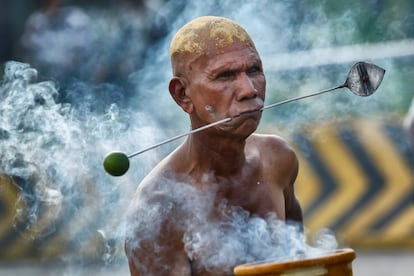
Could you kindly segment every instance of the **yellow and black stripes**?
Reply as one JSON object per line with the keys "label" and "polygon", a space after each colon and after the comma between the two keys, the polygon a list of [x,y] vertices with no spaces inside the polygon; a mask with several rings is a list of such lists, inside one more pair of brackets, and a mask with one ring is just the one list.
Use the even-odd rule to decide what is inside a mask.
{"label": "yellow and black stripes", "polygon": [[[347,243],[357,246],[388,246],[395,245],[414,246],[414,148],[407,136],[397,121],[384,121],[364,120],[332,126],[318,126],[313,132],[299,133],[292,135],[292,141],[296,146],[302,168],[299,173],[297,188],[298,196],[303,205],[306,226],[311,230],[315,230],[325,227],[331,228],[345,239]],[[309,198],[310,191],[314,197]],[[318,188],[317,192],[311,191]]]}
{"label": "yellow and black stripes", "polygon": [[[300,167],[296,188],[297,194],[303,208],[306,228],[311,232],[324,228],[331,228],[348,246],[361,247],[394,246],[414,247],[414,143],[410,143],[398,120],[359,120],[335,125],[318,125],[309,130],[300,131],[289,137],[298,154]],[[109,196],[101,194],[100,186],[86,180],[80,185],[74,185],[62,190],[62,201],[57,204],[39,201],[31,185],[24,180],[0,174],[0,259],[36,258],[49,259],[75,253],[80,259],[95,260],[102,260],[102,254],[119,245],[99,230],[119,224],[124,209],[115,209],[104,203],[120,201],[121,194],[114,189]],[[122,247],[117,253],[123,255]]]}
{"label": "yellow and black stripes", "polygon": [[[120,217],[117,209],[110,204],[104,204],[102,197],[95,185],[84,184],[63,190],[62,201],[56,204],[36,198],[35,192],[22,180],[0,174],[0,258],[2,260],[25,258],[37,258],[52,259],[73,254],[73,258],[86,258],[90,260],[100,260],[107,240],[98,231],[108,225],[119,223]],[[116,202],[118,194],[114,191],[107,200]]]}

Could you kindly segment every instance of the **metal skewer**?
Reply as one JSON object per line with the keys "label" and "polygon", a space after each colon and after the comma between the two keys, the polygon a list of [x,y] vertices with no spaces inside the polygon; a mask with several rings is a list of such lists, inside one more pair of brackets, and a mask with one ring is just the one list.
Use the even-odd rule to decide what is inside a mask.
{"label": "metal skewer", "polygon": [[[352,66],[348,74],[348,76],[344,84],[310,94],[289,99],[262,107],[262,108],[253,112],[259,112],[295,101],[302,99],[311,97],[343,88],[348,88],[353,94],[364,97],[372,95],[377,89],[381,83],[385,73],[384,69],[376,65],[364,62],[358,62]],[[121,152],[111,152],[105,157],[103,165],[106,171],[113,176],[119,176],[124,174],[129,168],[129,158],[133,157],[178,139],[204,130],[230,121],[235,118],[244,114],[239,114],[232,117],[228,117],[217,121],[192,130],[188,132],[175,136],[131,154],[127,155]]]}

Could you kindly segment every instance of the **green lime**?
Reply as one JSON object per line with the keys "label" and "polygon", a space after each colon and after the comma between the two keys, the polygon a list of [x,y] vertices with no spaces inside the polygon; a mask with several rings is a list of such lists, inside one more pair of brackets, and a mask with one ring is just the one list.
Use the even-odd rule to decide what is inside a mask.
{"label": "green lime", "polygon": [[127,172],[129,168],[129,160],[126,154],[125,154],[121,152],[116,152],[116,151],[108,154],[105,158],[103,164],[105,171],[109,173],[110,175],[115,176],[121,176]]}

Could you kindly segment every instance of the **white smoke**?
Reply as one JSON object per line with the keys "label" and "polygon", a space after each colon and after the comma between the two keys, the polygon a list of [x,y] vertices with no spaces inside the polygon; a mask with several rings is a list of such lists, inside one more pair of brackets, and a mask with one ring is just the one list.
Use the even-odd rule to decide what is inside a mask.
{"label": "white smoke", "polygon": [[[218,274],[223,273],[231,274],[233,269],[236,265],[267,260],[269,262],[292,260],[313,256],[334,251],[338,246],[334,234],[326,230],[318,232],[312,242],[308,242],[301,225],[293,222],[287,223],[277,218],[274,213],[270,213],[264,218],[252,214],[238,206],[232,206],[225,200],[216,203],[216,196],[214,191],[199,190],[185,183],[176,182],[170,179],[164,179],[156,190],[162,192],[162,204],[154,204],[154,200],[142,198],[138,201],[134,201],[133,210],[129,221],[133,224],[127,229],[127,237],[129,248],[138,248],[150,241],[151,245],[147,250],[154,251],[168,250],[163,239],[173,238],[168,235],[169,230],[163,227],[165,221],[173,221],[175,231],[183,234],[182,240],[187,257],[193,264],[194,271],[207,271]],[[150,275],[143,264],[146,258],[157,258],[156,254],[142,254],[135,264],[140,272]],[[163,263],[162,259],[154,261],[156,263]],[[171,269],[166,266],[166,272]]]}
{"label": "white smoke", "polygon": [[[122,10],[117,13],[74,9],[63,10],[70,16],[61,28],[51,28],[44,17],[33,18],[33,23],[47,23],[22,37],[27,47],[31,47],[34,67],[25,63],[11,62],[6,65],[4,78],[0,91],[0,172],[13,176],[19,186],[21,197],[16,205],[16,229],[25,238],[49,237],[62,229],[53,222],[72,218],[69,212],[76,212],[77,218],[67,228],[70,248],[76,252],[91,235],[102,241],[102,253],[99,257],[109,263],[114,255],[123,256],[122,247],[125,227],[122,214],[140,180],[160,158],[155,150],[131,160],[131,169],[125,176],[116,179],[105,174],[102,168],[102,160],[106,153],[113,150],[119,150],[129,153],[159,141],[170,135],[188,131],[189,121],[168,94],[168,82],[171,75],[168,52],[169,41],[176,30],[193,18],[203,15],[223,15],[238,21],[251,35],[263,59],[265,71],[279,60],[265,58],[280,53],[350,44],[357,33],[351,10],[345,10],[336,17],[328,16],[320,6],[288,1],[226,1],[167,1],[161,9],[145,18],[135,12]],[[214,270],[223,267],[228,272],[233,264],[271,258],[278,259],[288,256],[293,258],[305,250],[312,250],[294,225],[285,225],[272,216],[260,218],[222,202],[222,209],[227,218],[221,223],[207,222],[205,210],[209,210],[209,199],[183,187],[177,182],[173,198],[179,201],[186,194],[192,194],[201,205],[191,201],[181,208],[195,218],[195,224],[183,221],[188,230],[183,237],[189,258],[203,258],[205,267]],[[278,128],[284,124],[293,132],[313,120],[340,119],[352,112],[361,115],[369,112],[367,101],[378,110],[389,110],[404,100],[403,76],[398,76],[394,85],[384,79],[383,90],[398,91],[392,97],[375,95],[364,101],[352,95],[341,94],[298,103],[292,106],[263,113],[267,128]],[[348,69],[346,65],[308,70],[268,72],[267,104],[341,84],[345,79]],[[330,251],[338,246],[333,233],[321,231],[314,241],[315,247]],[[140,220],[147,223],[148,230],[161,231],[157,209],[148,209]],[[157,27],[151,35],[159,35],[159,39],[150,44],[143,35],[146,19]],[[42,215],[49,216],[50,225],[40,227],[37,223]],[[60,87],[60,82],[49,81],[65,74],[65,81],[72,79]],[[390,75],[393,62],[381,60]],[[234,235],[223,235],[223,229],[231,229]],[[173,148],[172,144],[159,150],[165,152]],[[87,229],[81,230],[89,221],[95,222]],[[38,74],[47,76],[47,81],[40,81]],[[129,82],[125,86],[119,85],[119,79]],[[73,256],[65,257],[65,261],[70,262]]]}
{"label": "white smoke", "polygon": [[[78,245],[94,236],[100,236],[109,223],[118,227],[107,239],[115,238],[117,242],[123,238],[122,217],[116,214],[126,209],[129,194],[135,189],[138,180],[152,164],[138,161],[139,167],[121,179],[115,179],[104,172],[102,162],[105,155],[116,147],[121,150],[142,146],[152,143],[154,129],[146,124],[155,126],[148,117],[139,111],[129,115],[127,111],[120,110],[115,103],[108,103],[103,113],[86,112],[75,108],[70,103],[59,103],[57,99],[59,92],[54,81],[38,81],[38,72],[28,64],[16,62],[8,62],[5,66],[5,73],[0,92],[1,101],[0,110],[0,172],[13,178],[19,192],[19,197],[16,202],[15,230],[25,239],[46,239],[63,231],[66,231],[67,254],[76,253]],[[83,229],[86,225],[91,225],[90,229]],[[133,127],[130,120],[134,121]]]}

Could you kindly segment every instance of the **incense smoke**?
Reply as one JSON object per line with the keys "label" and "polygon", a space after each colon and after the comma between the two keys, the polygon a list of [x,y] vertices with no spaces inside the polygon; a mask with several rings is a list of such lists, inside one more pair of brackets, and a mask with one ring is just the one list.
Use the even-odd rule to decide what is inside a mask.
{"label": "incense smoke", "polygon": [[[240,207],[231,205],[224,199],[216,205],[214,188],[208,191],[200,190],[185,183],[176,182],[170,179],[164,179],[159,187],[153,188],[161,192],[164,198],[163,204],[155,203],[150,199],[144,199],[134,202],[133,208],[135,212],[131,213],[130,221],[134,221],[135,225],[130,225],[127,230],[128,248],[138,248],[145,245],[145,241],[152,241],[149,248],[147,244],[146,250],[168,250],[165,244],[159,242],[159,237],[170,238],[168,229],[164,228],[165,221],[169,221],[173,218],[176,231],[183,233],[184,246],[188,259],[192,261],[196,271],[200,269],[219,275],[224,272],[228,275],[232,274],[232,270],[236,265],[241,264],[267,260],[269,262],[293,260],[327,253],[337,249],[337,244],[334,234],[328,231],[320,231],[312,243],[307,240],[301,226],[295,222],[286,223],[278,219],[274,213],[270,213],[264,218],[252,214]],[[157,258],[156,254],[144,255],[136,262],[137,269],[147,275],[151,275],[141,264],[146,257]],[[165,266],[163,260],[159,259],[154,262]],[[166,272],[171,271],[170,267],[165,267]],[[133,253],[127,250],[127,254]]]}
{"label": "incense smoke", "polygon": [[[192,18],[203,15],[223,15],[238,21],[251,35],[263,60],[268,82],[266,104],[338,85],[344,81],[350,64],[303,68],[295,70],[266,71],[280,61],[272,55],[316,48],[351,44],[359,34],[353,13],[359,13],[358,9],[341,11],[336,17],[330,16],[319,6],[290,1],[238,1],[236,10],[234,1],[167,1],[158,10],[144,14],[131,10],[103,11],[97,10],[66,9],[61,12],[62,24],[52,27],[45,14],[33,19],[35,30],[28,28],[23,38],[31,63],[7,62],[0,92],[0,172],[13,177],[20,192],[16,205],[15,231],[23,238],[39,241],[35,252],[42,254],[42,241],[54,238],[65,229],[65,252],[61,252],[66,263],[81,258],[78,251],[92,251],[84,244],[93,239],[101,240],[101,247],[97,257],[108,263],[119,257],[124,260],[123,244],[125,231],[124,212],[133,192],[142,178],[175,144],[168,145],[134,159],[129,172],[121,178],[113,178],[104,173],[101,161],[108,151],[119,150],[130,153],[174,135],[188,130],[189,121],[168,94],[168,82],[171,75],[168,52],[169,41],[176,30]],[[183,219],[182,226],[188,228],[183,238],[189,258],[200,258],[205,253],[205,266],[213,270],[223,266],[228,271],[233,264],[271,258],[294,257],[299,253],[310,249],[305,238],[293,225],[285,225],[272,216],[260,218],[222,202],[224,222],[216,224],[207,220],[205,210],[209,210],[209,198],[215,195],[201,195],[181,183],[172,183],[172,202],[181,202],[192,195],[194,199],[181,206],[182,212],[194,218],[195,224]],[[396,81],[397,90],[403,92],[392,97],[379,93],[366,100],[343,93],[298,103],[264,113],[263,120],[267,129],[288,127],[292,132],[311,122],[349,118],[350,114],[363,115],[376,111],[391,110],[406,98],[401,81]],[[328,251],[336,248],[337,244],[332,233],[322,231],[314,246]],[[148,209],[147,230],[160,231],[153,210]],[[380,65],[390,72],[394,62],[382,59]],[[394,90],[384,79],[383,90]],[[223,235],[223,229],[231,229],[234,235]]]}
{"label": "incense smoke", "polygon": [[[2,100],[0,112],[0,173],[13,177],[19,193],[16,203],[15,231],[24,239],[41,239],[46,241],[65,229],[67,246],[65,254],[75,254],[79,245],[95,236],[101,236],[101,232],[108,227],[119,228],[112,233],[117,240],[121,239],[122,227],[122,210],[125,210],[128,198],[136,183],[151,163],[143,163],[137,160],[143,170],[133,170],[130,175],[118,180],[106,175],[102,168],[103,156],[115,146],[119,146],[120,150],[151,143],[154,136],[154,128],[141,124],[152,120],[140,112],[130,113],[126,110],[120,110],[115,103],[106,104],[102,113],[81,111],[70,104],[57,102],[59,92],[52,81],[38,81],[38,71],[27,64],[16,62],[7,62],[5,68],[4,80],[0,90]],[[129,120],[137,121],[131,126]],[[156,122],[151,122],[151,126],[156,126]],[[137,133],[141,139],[136,140]],[[41,247],[36,249],[42,251]]]}

